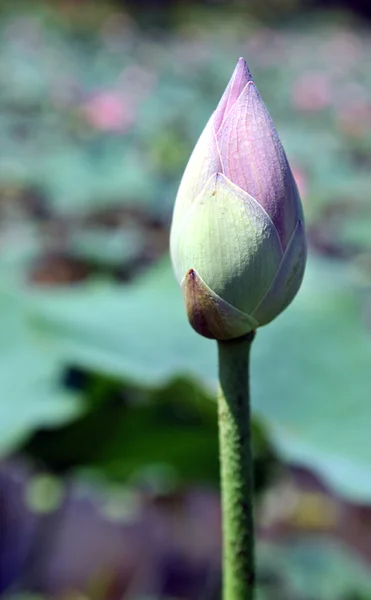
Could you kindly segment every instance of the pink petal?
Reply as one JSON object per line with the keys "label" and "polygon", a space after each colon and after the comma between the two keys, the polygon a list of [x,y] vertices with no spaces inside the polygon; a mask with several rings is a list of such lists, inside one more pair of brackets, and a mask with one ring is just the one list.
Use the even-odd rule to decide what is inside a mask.
{"label": "pink petal", "polygon": [[223,173],[234,183],[250,194],[263,206],[271,218],[278,232],[284,251],[287,245],[295,227],[297,221],[301,216],[301,205],[296,185],[282,145],[267,109],[254,83],[250,81],[246,85],[243,91],[225,119],[217,134],[217,139],[223,167]]}
{"label": "pink petal", "polygon": [[224,119],[238,98],[248,82],[253,80],[246,62],[243,58],[240,58],[224,93],[214,113],[214,123],[215,131],[218,131]]}

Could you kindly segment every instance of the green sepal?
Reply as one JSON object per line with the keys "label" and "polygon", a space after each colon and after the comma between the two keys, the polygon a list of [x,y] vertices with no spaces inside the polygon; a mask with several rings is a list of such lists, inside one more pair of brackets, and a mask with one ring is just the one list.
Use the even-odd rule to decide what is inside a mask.
{"label": "green sepal", "polygon": [[197,333],[211,339],[215,339],[221,341],[240,337],[256,329],[258,322],[252,317],[232,306],[221,298],[210,289],[194,269],[190,269],[186,274],[181,284],[182,289],[184,296],[188,318],[190,323]]}
{"label": "green sepal", "polygon": [[251,196],[235,185],[222,174],[218,173],[209,179],[187,214],[172,246],[172,256],[175,272],[179,283],[190,269],[194,269],[213,293],[232,306],[249,315],[262,299],[272,282],[282,258],[282,249],[278,234],[270,218],[264,210]]}

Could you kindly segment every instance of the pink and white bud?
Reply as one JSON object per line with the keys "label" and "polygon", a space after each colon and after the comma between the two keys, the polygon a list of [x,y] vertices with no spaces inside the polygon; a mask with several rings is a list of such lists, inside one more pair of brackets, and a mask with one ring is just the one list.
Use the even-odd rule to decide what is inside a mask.
{"label": "pink and white bud", "polygon": [[267,109],[253,81],[245,60],[241,58],[217,107],[206,126],[190,158],[180,185],[175,205],[171,233],[171,252],[175,273],[184,293],[190,322],[200,334],[217,339],[227,339],[243,335],[275,318],[292,300],[300,287],[306,262],[306,246],[302,208],[296,184],[281,142]]}

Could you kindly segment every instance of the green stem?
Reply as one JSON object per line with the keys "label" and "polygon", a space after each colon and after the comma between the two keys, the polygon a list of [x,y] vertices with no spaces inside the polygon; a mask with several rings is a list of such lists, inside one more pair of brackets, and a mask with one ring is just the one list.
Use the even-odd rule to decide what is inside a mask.
{"label": "green stem", "polygon": [[255,576],[254,553],[253,504],[253,471],[251,441],[249,376],[250,350],[255,331],[245,336],[225,342],[218,342],[219,358],[219,373],[220,387],[218,396],[222,501],[223,527],[223,600],[252,600]]}

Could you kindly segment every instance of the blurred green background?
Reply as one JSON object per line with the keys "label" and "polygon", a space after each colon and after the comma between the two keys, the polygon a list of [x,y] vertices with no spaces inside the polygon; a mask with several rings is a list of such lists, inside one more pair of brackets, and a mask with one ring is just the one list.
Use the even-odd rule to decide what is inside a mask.
{"label": "blurred green background", "polygon": [[303,198],[310,248],[308,267],[300,294],[289,309],[270,326],[259,330],[253,351],[254,444],[259,600],[371,600],[371,32],[365,5],[304,2],[139,2],[111,4],[92,0],[0,3],[0,595],[8,600],[218,600],[220,596],[220,522],[216,409],[216,344],[197,336],[187,323],[181,295],[173,277],[168,256],[168,232],[176,190],[190,152],[223,91],[239,56],[246,58],[283,141]]}

